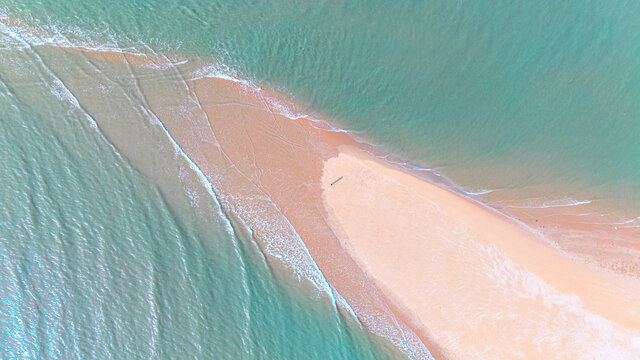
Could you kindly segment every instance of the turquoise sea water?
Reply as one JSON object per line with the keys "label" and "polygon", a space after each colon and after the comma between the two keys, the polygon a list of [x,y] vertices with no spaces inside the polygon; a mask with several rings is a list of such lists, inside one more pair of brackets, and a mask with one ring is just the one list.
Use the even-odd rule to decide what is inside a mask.
{"label": "turquoise sea water", "polygon": [[[624,217],[640,215],[640,3],[631,1],[537,2],[424,1],[420,2],[238,1],[41,1],[3,0],[0,14],[20,20],[48,41],[103,45],[145,53],[194,55],[227,65],[245,78],[277,87],[308,107],[308,114],[330,119],[401,158],[438,171],[470,190],[493,190],[499,199],[512,199],[539,207],[550,201],[593,201],[607,208],[626,208]],[[185,159],[177,159],[159,135],[142,143],[140,149],[159,147],[151,164],[145,163],[93,128],[91,119],[73,104],[51,74],[43,51],[23,49],[25,43],[3,35],[0,68],[1,180],[0,257],[0,357],[5,358],[374,358],[394,357],[336,309],[328,296],[309,296],[293,282],[281,281],[265,262],[247,231],[232,228]]]}

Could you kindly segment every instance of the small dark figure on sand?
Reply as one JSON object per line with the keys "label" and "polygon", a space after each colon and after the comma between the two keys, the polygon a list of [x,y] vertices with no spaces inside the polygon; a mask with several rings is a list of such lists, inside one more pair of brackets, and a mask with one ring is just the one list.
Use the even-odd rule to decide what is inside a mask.
{"label": "small dark figure on sand", "polygon": [[330,186],[332,186],[342,179],[343,179],[343,176],[340,176],[340,177],[330,184]]}

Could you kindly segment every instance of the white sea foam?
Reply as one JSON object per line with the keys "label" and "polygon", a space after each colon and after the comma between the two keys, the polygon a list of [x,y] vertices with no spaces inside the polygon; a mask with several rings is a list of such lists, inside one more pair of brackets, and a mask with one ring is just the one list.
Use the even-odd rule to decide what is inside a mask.
{"label": "white sea foam", "polygon": [[632,219],[631,219],[623,221],[619,223],[616,224],[619,225],[633,224],[637,222],[639,223],[639,227],[640,225],[640,216],[637,217]]}
{"label": "white sea foam", "polygon": [[417,166],[412,166],[411,168],[416,171],[419,171],[426,172],[433,175],[440,177],[442,177],[442,176],[439,172],[434,169],[421,167]]}
{"label": "white sea foam", "polygon": [[224,64],[216,63],[208,64],[193,71],[189,80],[197,80],[205,78],[216,78],[244,84],[249,86],[251,83],[246,80],[242,80],[238,74],[231,68]]}
{"label": "white sea foam", "polygon": [[484,189],[481,189],[473,191],[469,190],[462,190],[468,195],[482,195],[490,193],[491,193],[495,190]]}
{"label": "white sea foam", "polygon": [[588,204],[592,203],[592,201],[590,200],[577,200],[570,198],[565,198],[565,199],[545,201],[542,205],[543,208],[562,207],[576,206]]}
{"label": "white sea foam", "polygon": [[568,207],[584,205],[592,203],[592,200],[576,200],[572,198],[568,197],[563,199],[551,200],[545,200],[541,198],[535,198],[524,201],[520,204],[511,204],[503,206],[509,208],[520,208],[525,209],[529,208],[533,209],[542,208],[547,208]]}

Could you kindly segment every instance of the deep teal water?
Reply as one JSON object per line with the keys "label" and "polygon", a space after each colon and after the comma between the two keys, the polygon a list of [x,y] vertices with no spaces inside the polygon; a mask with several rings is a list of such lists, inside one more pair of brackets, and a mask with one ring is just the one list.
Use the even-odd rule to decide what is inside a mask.
{"label": "deep teal water", "polygon": [[[592,200],[608,209],[626,207],[624,216],[632,218],[640,213],[640,5],[633,1],[409,1],[405,2],[255,1],[52,1],[3,0],[0,13],[22,20],[42,36],[82,43],[104,44],[148,53],[193,54],[226,64],[244,77],[276,87],[307,106],[313,116],[328,118],[404,160],[439,171],[470,190],[493,189],[497,199],[511,199],[542,207],[546,201]],[[161,182],[118,156],[84,116],[73,112],[51,93],[52,84],[32,56],[12,61],[15,43],[2,44],[0,120],[2,127],[0,247],[2,255],[0,289],[1,358],[131,358],[152,357],[249,358],[384,358],[363,331],[349,324],[324,300],[299,296],[271,273],[248,237],[228,233],[224,216],[203,217],[202,213],[219,214],[212,199],[209,213],[192,209],[189,194],[180,192],[179,182]],[[12,74],[32,68],[36,73],[20,81]]]}

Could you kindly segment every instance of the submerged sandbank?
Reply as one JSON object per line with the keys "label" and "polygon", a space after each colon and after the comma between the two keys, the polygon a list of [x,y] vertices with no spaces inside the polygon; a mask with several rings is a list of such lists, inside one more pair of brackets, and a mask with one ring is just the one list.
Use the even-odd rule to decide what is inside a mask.
{"label": "submerged sandbank", "polygon": [[[305,258],[307,250],[329,283],[352,307],[361,322],[374,333],[387,338],[417,357],[427,357],[426,346],[436,358],[520,358],[546,356],[551,358],[594,357],[613,354],[622,359],[638,353],[639,301],[638,279],[619,276],[568,258],[507,217],[481,204],[407,174],[398,167],[368,154],[376,151],[342,132],[303,117],[291,118],[274,101],[282,96],[238,81],[197,74],[207,64],[196,59],[177,66],[170,61],[123,53],[66,48],[65,52],[54,49],[44,57],[78,102],[114,142],[135,141],[122,136],[109,120],[132,112],[160,123],[210,181],[225,211],[231,212],[252,229],[254,236],[272,264]],[[120,98],[140,105],[134,109],[114,109]],[[75,69],[65,67],[69,58],[76,58]]]}

